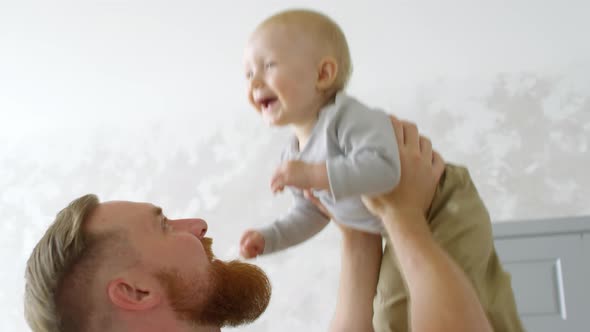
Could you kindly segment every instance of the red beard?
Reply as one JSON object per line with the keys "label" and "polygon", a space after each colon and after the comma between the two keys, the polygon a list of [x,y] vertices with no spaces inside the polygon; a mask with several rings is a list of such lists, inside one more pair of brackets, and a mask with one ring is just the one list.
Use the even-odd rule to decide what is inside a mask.
{"label": "red beard", "polygon": [[228,326],[236,326],[252,322],[264,312],[269,302],[271,294],[271,285],[266,275],[261,269],[254,265],[235,260],[227,262],[215,260],[211,249],[212,239],[204,238],[202,242],[206,252],[211,262],[208,280],[191,280],[182,277],[176,272],[162,272],[158,276],[168,291],[168,296],[172,306],[179,318],[200,325],[221,327]]}

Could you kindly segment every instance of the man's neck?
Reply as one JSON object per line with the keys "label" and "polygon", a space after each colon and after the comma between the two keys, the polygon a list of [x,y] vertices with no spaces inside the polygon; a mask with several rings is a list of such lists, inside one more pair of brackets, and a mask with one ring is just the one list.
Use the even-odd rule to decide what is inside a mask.
{"label": "man's neck", "polygon": [[132,320],[127,320],[122,324],[125,328],[122,330],[127,332],[131,331],[136,332],[159,332],[163,331],[172,332],[220,332],[221,328],[214,326],[197,326],[196,324],[181,320],[179,320],[174,317],[169,317],[169,315],[160,313],[159,316],[156,312],[150,316],[145,313],[140,313],[140,319]]}
{"label": "man's neck", "polygon": [[185,323],[181,323],[173,327],[168,327],[161,329],[164,327],[151,325],[150,326],[138,327],[127,330],[125,331],[148,332],[159,332],[163,331],[172,332],[219,332],[222,330],[218,327],[211,326],[207,327],[199,326],[191,326]]}

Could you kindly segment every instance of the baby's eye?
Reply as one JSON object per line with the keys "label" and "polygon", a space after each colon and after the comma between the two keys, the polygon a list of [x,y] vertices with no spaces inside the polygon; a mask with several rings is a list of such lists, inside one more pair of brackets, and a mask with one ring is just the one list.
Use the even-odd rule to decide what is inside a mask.
{"label": "baby's eye", "polygon": [[248,80],[252,78],[253,76],[253,72],[251,71],[247,71],[245,75],[246,79],[248,79]]}

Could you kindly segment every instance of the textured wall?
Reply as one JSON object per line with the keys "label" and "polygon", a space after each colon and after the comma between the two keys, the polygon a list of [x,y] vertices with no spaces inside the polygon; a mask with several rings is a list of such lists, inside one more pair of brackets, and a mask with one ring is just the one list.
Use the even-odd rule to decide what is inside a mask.
{"label": "textured wall", "polygon": [[[264,224],[287,209],[291,199],[286,195],[272,197],[268,181],[288,132],[266,128],[246,103],[240,53],[248,33],[261,18],[283,7],[308,5],[325,11],[341,23],[350,40],[355,69],[349,92],[372,105],[416,121],[448,160],[468,165],[495,221],[589,214],[590,177],[587,173],[590,159],[590,44],[584,38],[590,26],[586,17],[590,7],[585,1],[568,1],[567,6],[557,1],[513,1],[508,4],[448,2],[365,1],[362,7],[356,2],[308,1],[257,1],[242,4],[230,1],[119,2],[113,1],[37,4],[0,1],[0,260],[6,265],[0,272],[0,331],[27,331],[22,316],[23,269],[26,257],[56,213],[72,199],[87,192],[97,193],[103,200],[124,199],[155,202],[164,208],[170,217],[197,215],[208,220],[218,255],[228,258],[237,256],[237,242],[243,228]],[[324,331],[334,306],[339,264],[339,233],[332,226],[302,247],[258,260],[271,276],[275,289],[270,308],[258,322],[239,331]]]}

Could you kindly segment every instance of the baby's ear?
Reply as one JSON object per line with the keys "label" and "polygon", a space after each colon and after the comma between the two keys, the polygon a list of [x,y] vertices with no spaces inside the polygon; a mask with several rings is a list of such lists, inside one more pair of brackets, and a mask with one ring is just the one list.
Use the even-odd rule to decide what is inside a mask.
{"label": "baby's ear", "polygon": [[318,90],[323,91],[331,88],[335,81],[338,74],[338,66],[337,62],[335,58],[331,56],[327,56],[322,58],[318,66],[318,74],[317,78],[316,87]]}

